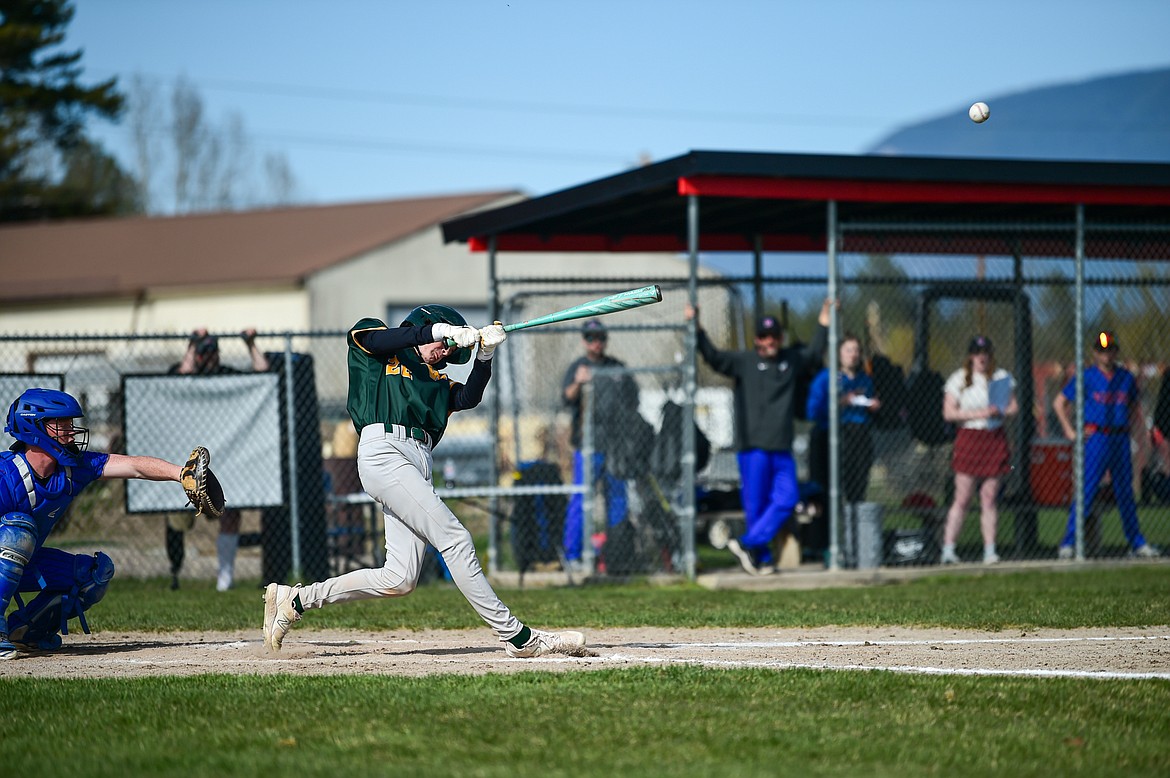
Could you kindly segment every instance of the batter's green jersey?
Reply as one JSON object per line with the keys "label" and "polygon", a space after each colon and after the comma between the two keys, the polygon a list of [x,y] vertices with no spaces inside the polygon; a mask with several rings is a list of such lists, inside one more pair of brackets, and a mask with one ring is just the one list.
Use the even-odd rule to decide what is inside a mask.
{"label": "batter's green jersey", "polygon": [[365,317],[351,329],[347,336],[349,381],[347,409],[358,433],[368,424],[379,423],[424,429],[436,444],[444,433],[451,410],[451,392],[455,382],[422,361],[414,348],[403,349],[390,355],[374,356],[356,341],[355,334],[367,331],[390,329],[382,321]]}

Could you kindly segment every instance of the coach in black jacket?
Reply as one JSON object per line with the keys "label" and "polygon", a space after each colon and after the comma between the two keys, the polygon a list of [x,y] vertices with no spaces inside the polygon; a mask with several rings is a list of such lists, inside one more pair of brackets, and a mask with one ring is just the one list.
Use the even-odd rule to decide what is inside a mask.
{"label": "coach in black jacket", "polygon": [[750,574],[767,574],[775,571],[770,544],[792,514],[799,499],[796,465],[792,455],[795,416],[794,401],[797,385],[818,369],[826,346],[832,301],[827,299],[822,307],[812,342],[806,346],[782,348],[783,330],[775,316],[764,316],[757,322],[754,351],[722,351],[714,347],[698,322],[698,310],[688,305],[684,310],[685,317],[696,321],[699,353],[714,371],[735,379],[734,396],[736,419],[736,439],[746,531],[739,539],[730,539],[728,547]]}

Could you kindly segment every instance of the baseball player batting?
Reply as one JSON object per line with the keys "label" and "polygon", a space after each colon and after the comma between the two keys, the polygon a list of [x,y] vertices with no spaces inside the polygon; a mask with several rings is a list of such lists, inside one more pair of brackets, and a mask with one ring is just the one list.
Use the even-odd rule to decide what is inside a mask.
{"label": "baseball player batting", "polygon": [[[396,597],[410,594],[418,582],[428,542],[440,553],[457,587],[487,625],[497,634],[509,656],[523,658],[584,651],[585,635],[573,631],[557,633],[533,629],[520,622],[494,592],[480,566],[470,534],[440,498],[433,486],[433,450],[442,438],[451,413],[478,406],[490,378],[494,351],[508,336],[500,323],[477,329],[469,326],[458,310],[438,304],[415,308],[397,328],[371,318],[361,319],[348,333],[349,386],[347,408],[359,437],[357,469],[364,489],[380,505],[384,513],[386,560],[382,568],[359,570],[305,586],[269,583],[264,596],[263,638],[269,651],[280,652],[286,633],[309,610],[332,604],[377,597]],[[474,365],[464,385],[453,381],[440,371],[448,364],[466,364],[478,343]]]}

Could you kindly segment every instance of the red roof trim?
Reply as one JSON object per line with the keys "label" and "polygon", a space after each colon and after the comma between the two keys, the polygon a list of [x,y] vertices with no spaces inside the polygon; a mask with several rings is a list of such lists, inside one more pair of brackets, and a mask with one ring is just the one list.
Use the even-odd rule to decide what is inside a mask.
{"label": "red roof trim", "polygon": [[[590,235],[559,235],[546,237],[532,234],[503,234],[496,237],[497,251],[558,252],[665,252],[686,253],[688,249],[685,238],[669,235],[633,235],[616,239]],[[827,249],[824,236],[792,235],[770,235],[763,237],[763,249],[767,251],[800,252],[822,252]],[[752,251],[754,245],[751,237],[731,234],[702,234],[700,238],[700,251]],[[474,252],[487,251],[488,239],[481,236],[468,239],[469,249]]]}
{"label": "red roof trim", "polygon": [[1027,203],[1104,205],[1170,205],[1170,188],[1157,187],[980,183],[958,182],[871,181],[700,175],[678,178],[678,194],[691,195],[768,199],[829,200],[862,202]]}

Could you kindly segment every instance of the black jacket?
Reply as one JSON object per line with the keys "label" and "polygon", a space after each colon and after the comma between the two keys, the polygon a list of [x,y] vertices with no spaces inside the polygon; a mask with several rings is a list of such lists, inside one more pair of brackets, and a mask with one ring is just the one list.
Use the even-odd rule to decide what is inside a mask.
{"label": "black jacket", "polygon": [[791,451],[794,432],[795,407],[793,401],[799,383],[807,381],[820,366],[828,337],[828,329],[818,324],[812,342],[806,345],[781,349],[775,361],[762,359],[755,351],[722,351],[714,347],[703,329],[698,330],[698,349],[703,358],[716,372],[735,379],[734,400],[736,423],[736,450],[759,449],[773,451]]}

